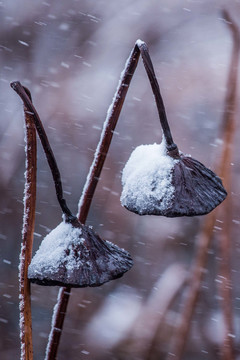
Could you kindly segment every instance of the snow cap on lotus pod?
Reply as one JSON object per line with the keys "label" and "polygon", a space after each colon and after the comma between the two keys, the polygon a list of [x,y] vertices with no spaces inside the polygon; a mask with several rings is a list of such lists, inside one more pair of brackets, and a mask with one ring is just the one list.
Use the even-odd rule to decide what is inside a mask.
{"label": "snow cap on lotus pod", "polygon": [[133,266],[133,262],[128,252],[109,242],[101,239],[91,228],[81,224],[76,218],[74,222],[62,222],[44,238],[38,250],[32,260],[28,270],[28,277],[30,281],[42,285],[53,285],[77,287],[98,286],[109,281],[120,277]]}
{"label": "snow cap on lotus pod", "polygon": [[131,211],[140,215],[161,215],[169,217],[204,215],[210,212],[226,198],[227,193],[223,186],[220,178],[213,172],[198,161],[189,156],[184,155],[176,151],[176,157],[168,156],[164,138],[161,144],[143,145],[139,146],[134,150],[125,166],[122,176],[122,182],[123,188],[121,196],[121,202],[124,207]]}

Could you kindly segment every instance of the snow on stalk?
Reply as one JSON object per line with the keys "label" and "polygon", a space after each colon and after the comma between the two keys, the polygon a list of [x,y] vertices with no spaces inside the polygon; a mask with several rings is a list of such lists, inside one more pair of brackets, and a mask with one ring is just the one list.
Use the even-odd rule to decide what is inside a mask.
{"label": "snow on stalk", "polygon": [[127,60],[124,68],[121,73],[118,85],[111,104],[108,109],[106,118],[104,122],[99,142],[95,151],[94,158],[87,177],[86,182],[81,195],[78,206],[78,218],[80,222],[85,223],[86,219],[97,184],[111,143],[112,138],[128,89],[137,65],[140,53],[136,42],[136,44]]}
{"label": "snow on stalk", "polygon": [[[103,127],[99,142],[97,146],[93,161],[89,171],[83,191],[79,201],[78,210],[78,220],[83,224],[85,223],[99,178],[111,143],[112,138],[124,101],[133,75],[137,65],[140,53],[137,45],[136,44],[127,60],[124,68],[121,74],[117,88],[111,104],[108,109],[106,118]],[[64,287],[59,290],[58,300],[55,306],[51,330],[47,347],[45,360],[55,359],[56,358],[66,311],[71,290],[71,287]]]}
{"label": "snow on stalk", "polygon": [[24,106],[25,122],[25,138],[26,144],[25,148],[26,158],[25,186],[24,193],[24,210],[22,234],[22,239],[19,269],[19,289],[20,293],[19,297],[20,323],[21,356],[21,360],[33,360],[32,330],[31,307],[30,282],[27,276],[29,264],[31,260],[32,252],[33,237],[35,218],[36,190],[36,133],[32,117],[32,116]]}

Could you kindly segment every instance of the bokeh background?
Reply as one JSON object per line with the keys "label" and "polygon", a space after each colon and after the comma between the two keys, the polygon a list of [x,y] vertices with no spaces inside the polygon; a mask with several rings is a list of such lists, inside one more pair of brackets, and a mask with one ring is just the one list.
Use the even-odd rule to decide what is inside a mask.
{"label": "bokeh background", "polygon": [[[23,206],[24,171],[25,167],[23,114],[21,102],[8,83],[18,79],[31,90],[34,103],[44,124],[61,171],[65,196],[70,208],[75,212],[100,135],[101,129],[126,60],[136,40],[140,38],[148,44],[161,89],[174,139],[182,151],[191,155],[212,169],[219,159],[221,143],[221,125],[232,44],[232,39],[220,12],[225,8],[240,25],[240,0],[162,0],[136,0],[108,1],[70,0],[54,1],[8,0],[0,2],[0,307],[0,357],[4,360],[18,359],[20,355],[18,320],[18,272]],[[169,219],[153,216],[140,217],[122,208],[119,199],[121,192],[121,172],[133,148],[141,144],[149,144],[161,141],[161,130],[153,97],[148,79],[140,59],[118,123],[87,222],[103,237],[128,250],[134,259],[135,266],[120,279],[96,288],[73,289],[60,346],[58,359],[131,359],[131,352],[120,355],[129,332],[137,326],[136,319],[145,312],[145,329],[149,318],[158,316],[168,299],[172,284],[181,283],[195,253],[195,239],[205,217]],[[222,339],[222,318],[216,280],[219,261],[217,235],[209,250],[207,267],[201,294],[195,313],[184,359],[216,359]],[[239,131],[237,127],[235,134],[234,157],[232,161],[232,278],[234,325],[234,338],[236,354],[240,353],[240,273],[239,256],[240,249],[239,228],[240,224],[239,207]],[[37,204],[34,251],[38,248],[43,237],[61,221],[61,213],[57,203],[52,179],[39,142]],[[33,333],[35,359],[43,359],[54,306],[59,288],[32,285]],[[171,338],[182,305],[178,302],[167,311],[159,329],[155,358],[162,359],[171,351]],[[222,226],[215,226],[216,236]],[[235,115],[239,119],[239,106]]]}

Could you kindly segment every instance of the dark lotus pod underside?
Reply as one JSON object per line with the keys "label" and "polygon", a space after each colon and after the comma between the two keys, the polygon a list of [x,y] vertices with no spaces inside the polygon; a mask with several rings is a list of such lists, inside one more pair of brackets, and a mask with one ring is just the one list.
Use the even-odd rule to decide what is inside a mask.
{"label": "dark lotus pod underside", "polygon": [[182,156],[179,162],[176,163],[173,169],[172,179],[172,183],[175,189],[173,201],[170,207],[169,207],[164,215],[169,217],[186,216],[204,215],[209,213],[221,203],[226,197],[227,193],[222,184],[221,180],[214,172],[207,168],[200,162],[188,156]]}
{"label": "dark lotus pod underside", "polygon": [[[135,206],[135,202],[129,202],[125,207],[129,210],[140,215],[162,215],[168,217],[193,216],[208,214],[210,212],[220,204],[226,197],[227,193],[222,184],[221,180],[214,172],[207,168],[200,162],[188,156],[181,155],[180,159],[174,163],[172,170],[172,178],[171,183],[174,188],[173,196],[166,207],[161,206],[163,199],[159,200],[153,197],[149,203],[141,212]],[[152,188],[156,187],[157,177],[152,182]]]}
{"label": "dark lotus pod underside", "polygon": [[[99,286],[106,282],[120,277],[133,266],[133,262],[128,252],[109,242],[101,239],[91,228],[81,224],[77,220],[72,224],[62,223],[47,236],[43,241],[38,251],[33,258],[28,271],[28,277],[31,282],[41,285],[53,285],[77,287]],[[48,249],[48,244],[51,241],[59,243],[58,248]],[[61,238],[61,232],[58,231],[61,226],[63,229],[63,236],[67,237],[67,241]],[[47,238],[50,235],[52,239]],[[57,235],[59,238],[54,239]],[[66,244],[63,245],[64,240]],[[56,254],[53,253],[55,250]]]}

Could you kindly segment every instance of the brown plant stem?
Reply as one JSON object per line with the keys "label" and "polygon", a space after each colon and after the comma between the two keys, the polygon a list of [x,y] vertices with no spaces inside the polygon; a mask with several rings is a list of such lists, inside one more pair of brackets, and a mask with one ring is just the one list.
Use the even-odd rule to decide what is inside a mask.
{"label": "brown plant stem", "polygon": [[225,104],[224,114],[223,119],[224,117],[225,146],[226,148],[224,153],[223,164],[220,175],[224,177],[225,186],[229,194],[221,209],[220,217],[222,220],[222,230],[219,236],[219,251],[221,260],[219,266],[219,289],[221,301],[220,304],[222,308],[224,321],[224,326],[225,332],[221,350],[221,356],[223,360],[234,360],[234,347],[233,340],[234,332],[233,327],[232,304],[231,279],[231,210],[232,206],[231,201],[231,166],[233,137],[236,124],[235,113],[237,94],[237,87],[238,69],[240,46],[240,32],[239,27],[235,24],[226,11],[224,11],[223,16],[233,36],[233,47],[230,68],[231,69],[227,85],[228,91]]}
{"label": "brown plant stem", "polygon": [[[223,322],[224,336],[223,341],[221,347],[221,358],[224,360],[232,360],[235,358],[234,353],[234,344],[233,340],[234,334],[233,322],[232,305],[231,266],[230,268],[231,250],[231,223],[230,219],[231,213],[231,198],[227,198],[222,211],[222,217],[218,217],[222,220],[222,226],[221,233],[218,238],[219,242],[219,257],[220,259],[218,273],[219,271],[219,279],[218,288],[220,296],[219,299],[223,314]],[[225,183],[226,189],[228,188]]]}
{"label": "brown plant stem", "polygon": [[[165,303],[161,304],[162,309],[160,309],[160,315],[159,317],[157,326],[151,340],[145,350],[144,360],[151,360],[155,358],[156,358],[156,352],[157,346],[159,343],[159,336],[161,332],[162,328],[162,325],[167,314],[172,305],[176,300],[180,292],[181,292],[187,281],[187,276],[185,268],[185,275],[183,278],[181,271],[179,273],[177,278],[178,280],[178,286],[174,289],[170,289],[170,294],[165,294],[166,299]],[[170,284],[172,288],[174,287],[174,284]],[[157,311],[156,309],[156,313],[159,312],[159,307]],[[177,265],[175,263],[172,267]],[[172,283],[172,278],[171,281]]]}
{"label": "brown plant stem", "polygon": [[[213,231],[217,215],[221,209],[218,208],[207,216],[202,229],[197,238],[197,247],[196,254],[191,267],[188,288],[185,295],[185,300],[181,317],[180,324],[177,328],[172,351],[168,355],[168,359],[180,360],[182,358],[190,329],[193,315],[200,291],[201,284],[207,260],[207,252],[213,235]],[[223,118],[223,146],[220,161],[217,167],[217,172],[224,180],[224,185],[229,191],[230,183],[229,179],[230,171],[231,150],[234,132],[234,122],[235,124],[234,113],[237,93],[236,88],[237,73],[239,58],[239,29],[233,22],[228,13],[224,10],[223,15],[233,35],[233,51],[231,59],[231,63],[229,69],[227,92],[225,102],[225,108]],[[233,360],[232,327],[231,300],[230,279],[230,255],[229,251],[230,247],[229,226],[229,213],[227,216],[228,219],[224,226],[221,238],[220,250],[222,259],[220,266],[222,279],[221,291],[223,299],[223,306],[224,318],[226,329],[226,334],[222,350],[222,355],[224,360]],[[223,203],[222,207],[225,215],[229,205],[229,199]]]}
{"label": "brown plant stem", "polygon": [[113,349],[113,355],[116,354],[118,359],[140,359],[149,360],[156,357],[155,349],[159,339],[158,337],[164,318],[172,304],[177,298],[187,279],[187,273],[185,268],[181,265],[176,263],[168,267],[161,275],[154,285],[150,294],[145,302],[143,302],[134,321],[125,333],[124,337]]}
{"label": "brown plant stem", "polygon": [[123,105],[130,83],[138,63],[140,53],[152,87],[164,135],[166,139],[168,150],[176,153],[177,147],[173,142],[171,132],[168,123],[165,110],[158,83],[155,74],[147,46],[143,41],[138,40],[135,45],[126,63],[125,69],[123,70],[117,90],[114,96],[113,101],[108,110],[107,117],[105,121],[99,143],[95,153],[94,159],[89,172],[79,203],[78,217],[80,222],[84,223],[86,219],[93,197],[94,192],[98,182],[107,153],[109,149],[114,131]]}
{"label": "brown plant stem", "polygon": [[[94,159],[89,171],[82,195],[79,202],[78,217],[79,221],[84,224],[86,220],[98,181],[110,146],[113,134],[123,105],[131,79],[136,68],[139,56],[139,52],[136,46],[131,53],[126,65],[124,72],[122,75],[116,92],[113,101],[108,110],[107,117],[104,123],[99,143],[95,152]],[[51,330],[47,347],[45,360],[52,360],[56,359],[58,349],[59,345],[64,321],[71,290],[71,287],[64,287],[59,289],[58,300],[55,306]]]}
{"label": "brown plant stem", "polygon": [[32,115],[28,113],[27,108],[24,107],[25,120],[26,158],[25,186],[24,197],[24,213],[23,220],[22,239],[19,272],[19,279],[20,301],[19,305],[20,311],[20,329],[21,351],[21,360],[33,360],[32,332],[31,303],[30,282],[27,277],[28,269],[31,260],[32,252],[33,236],[35,220],[36,192],[36,171],[37,167],[36,162],[36,131],[32,119]]}
{"label": "brown plant stem", "polygon": [[62,331],[65,317],[67,310],[69,299],[71,292],[71,287],[62,287],[59,289],[57,302],[54,308],[52,319],[51,330],[49,335],[48,342],[46,350],[45,360],[55,360],[57,357],[57,353],[60,341]]}
{"label": "brown plant stem", "polygon": [[91,204],[96,187],[108,152],[114,132],[125,98],[131,81],[137,65],[140,53],[137,45],[135,45],[126,63],[125,68],[122,73],[116,92],[113,99],[112,103],[108,109],[106,120],[105,120],[100,138],[94,157],[93,162],[90,168],[80,201],[79,202],[78,214],[78,218],[80,222],[85,223]]}
{"label": "brown plant stem", "polygon": [[[94,157],[93,162],[90,168],[78,207],[78,218],[81,223],[85,224],[94,194],[111,142],[118,119],[131,81],[139,60],[139,56],[141,55],[151,83],[154,93],[159,112],[160,119],[163,119],[161,123],[165,132],[165,137],[169,140],[169,144],[173,143],[171,136],[170,129],[167,122],[165,111],[159,88],[148,51],[146,44],[138,39],[125,65],[125,67],[121,75],[119,83],[111,105],[108,110],[106,120],[105,120],[100,138]],[[59,344],[65,316],[71,290],[71,287],[64,287],[59,290],[58,300],[55,307],[51,330],[47,347],[46,356],[45,360],[49,360],[56,359]]]}
{"label": "brown plant stem", "polygon": [[138,39],[137,44],[141,53],[142,58],[152,89],[155,99],[158,111],[159,117],[163,132],[166,142],[166,147],[169,155],[175,158],[179,158],[179,154],[177,146],[173,141],[171,131],[168,122],[164,104],[160,91],[159,85],[156,77],[151,59],[149,53],[148,49],[146,44]]}
{"label": "brown plant stem", "polygon": [[212,238],[214,225],[216,220],[216,209],[208,215],[206,217],[203,227],[196,240],[197,246],[196,254],[189,271],[190,276],[188,282],[188,286],[185,292],[185,299],[180,319],[180,323],[175,332],[175,337],[172,346],[172,348],[168,355],[167,359],[170,360],[171,359],[178,360],[182,359],[191,325],[191,322],[200,291],[201,285],[202,280],[204,275],[207,258],[207,252]]}

